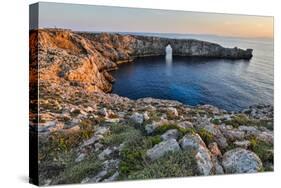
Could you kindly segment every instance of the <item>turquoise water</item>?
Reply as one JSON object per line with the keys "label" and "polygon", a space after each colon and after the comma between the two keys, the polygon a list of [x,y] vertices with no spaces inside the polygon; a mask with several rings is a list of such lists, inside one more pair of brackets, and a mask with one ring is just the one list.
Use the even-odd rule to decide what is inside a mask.
{"label": "turquoise water", "polygon": [[177,100],[188,105],[211,104],[224,109],[232,111],[239,111],[251,105],[260,103],[265,104],[273,104],[273,41],[268,40],[246,39],[231,38],[208,36],[169,36],[165,35],[164,37],[179,38],[194,38],[218,43],[226,47],[231,47],[250,48],[254,49],[252,60],[233,60],[219,59],[180,57],[165,58],[165,56],[138,58],[132,63],[120,65],[119,69],[111,73],[117,79],[113,86],[113,93],[133,99],[148,97]]}

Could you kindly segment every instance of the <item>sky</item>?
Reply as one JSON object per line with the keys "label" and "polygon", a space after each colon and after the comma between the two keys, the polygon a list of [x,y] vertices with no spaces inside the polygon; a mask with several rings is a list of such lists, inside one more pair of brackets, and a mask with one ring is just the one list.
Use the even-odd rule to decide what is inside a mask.
{"label": "sky", "polygon": [[251,37],[256,38],[260,37],[265,38],[273,38],[273,17],[265,16],[255,16],[241,15],[225,14],[209,13],[182,11],[176,11],[149,9],[102,6],[71,4],[55,3],[39,2],[39,28],[55,28],[53,27],[71,29],[75,31],[89,31],[94,32],[98,31],[117,32],[137,32],[160,33],[198,34],[240,37]]}

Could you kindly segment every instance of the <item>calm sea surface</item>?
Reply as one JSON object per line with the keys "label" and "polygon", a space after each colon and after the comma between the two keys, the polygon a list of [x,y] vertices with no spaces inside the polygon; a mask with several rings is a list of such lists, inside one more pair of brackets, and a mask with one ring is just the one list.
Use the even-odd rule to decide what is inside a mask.
{"label": "calm sea surface", "polygon": [[217,43],[225,47],[229,47],[250,48],[254,49],[252,59],[248,61],[244,60],[211,59],[205,58],[175,57],[169,58],[164,56],[160,57],[152,57],[138,58],[132,63],[120,65],[119,69],[111,73],[117,79],[113,86],[113,93],[133,99],[148,97],[177,100],[188,105],[209,104],[231,111],[238,111],[251,105],[260,103],[267,104],[273,104],[273,81],[274,77],[273,72],[274,65],[273,58],[273,40],[250,39],[218,37],[214,36],[173,35],[159,35],[157,36],[176,38],[193,38]]}

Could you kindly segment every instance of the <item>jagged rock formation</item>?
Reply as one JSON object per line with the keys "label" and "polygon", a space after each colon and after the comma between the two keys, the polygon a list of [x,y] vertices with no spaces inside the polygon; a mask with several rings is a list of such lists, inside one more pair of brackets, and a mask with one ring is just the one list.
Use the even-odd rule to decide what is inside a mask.
{"label": "jagged rock formation", "polygon": [[57,83],[70,92],[73,86],[80,87],[89,92],[97,91],[110,92],[112,87],[113,78],[108,71],[116,69],[119,63],[133,61],[135,57],[165,55],[165,47],[169,44],[172,46],[174,55],[211,57],[215,58],[248,59],[252,57],[252,49],[243,50],[236,48],[225,48],[217,44],[196,40],[182,40],[153,37],[126,35],[103,33],[96,34],[92,33],[86,33],[72,32],[71,30],[53,29],[41,29],[32,31],[31,30],[30,37],[31,69],[30,73],[31,81],[33,80],[36,85],[36,80],[37,62],[39,66],[40,84],[46,84]]}
{"label": "jagged rock formation", "polygon": [[[99,34],[77,33],[67,30],[50,30],[30,31],[30,79],[31,91],[38,91],[34,88],[39,82],[39,100],[36,94],[31,95],[31,106],[37,106],[30,109],[30,127],[31,133],[36,133],[35,142],[39,141],[38,162],[39,168],[39,185],[46,185],[73,183],[102,182],[119,180],[172,177],[222,174],[227,173],[240,173],[266,171],[273,171],[273,106],[267,105],[257,105],[236,113],[223,110],[210,105],[201,105],[193,107],[174,101],[149,98],[133,100],[109,93],[113,79],[108,71],[117,68],[118,64],[127,61],[131,61],[134,57],[149,55],[159,55],[163,53],[161,49],[168,43],[174,46],[176,54],[208,56],[215,53],[221,57],[241,57],[252,52],[235,49],[225,49],[215,44],[199,41],[190,40],[180,41],[175,40],[103,33]],[[177,44],[182,42],[186,45]]]}

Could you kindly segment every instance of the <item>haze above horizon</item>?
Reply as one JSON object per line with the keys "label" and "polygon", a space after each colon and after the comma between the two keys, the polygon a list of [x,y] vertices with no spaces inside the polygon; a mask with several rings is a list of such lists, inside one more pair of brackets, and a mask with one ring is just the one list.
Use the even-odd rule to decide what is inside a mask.
{"label": "haze above horizon", "polygon": [[[213,35],[235,37],[264,38],[273,38],[273,17],[263,16],[236,15],[230,14],[208,13],[198,12],[163,10],[136,8],[115,7],[109,6],[102,6],[75,4],[55,3],[39,2],[39,28],[55,28],[53,27],[69,29],[78,31],[99,32],[103,31],[112,32],[127,32],[150,33],[164,33],[187,34]],[[30,29],[34,29],[33,25]]]}

